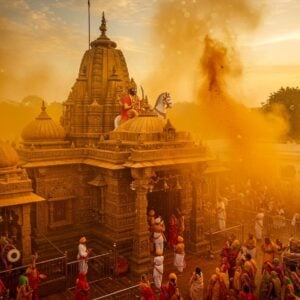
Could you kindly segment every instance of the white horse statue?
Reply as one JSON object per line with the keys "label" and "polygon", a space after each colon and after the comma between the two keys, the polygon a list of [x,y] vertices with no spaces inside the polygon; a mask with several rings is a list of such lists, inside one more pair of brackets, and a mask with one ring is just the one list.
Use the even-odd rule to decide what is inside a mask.
{"label": "white horse statue", "polygon": [[[154,106],[153,110],[159,117],[166,118],[167,113],[167,109],[172,108],[173,106],[173,102],[168,92],[162,92],[158,97]],[[114,126],[116,129],[119,125],[121,120],[121,115],[118,115],[114,120]]]}

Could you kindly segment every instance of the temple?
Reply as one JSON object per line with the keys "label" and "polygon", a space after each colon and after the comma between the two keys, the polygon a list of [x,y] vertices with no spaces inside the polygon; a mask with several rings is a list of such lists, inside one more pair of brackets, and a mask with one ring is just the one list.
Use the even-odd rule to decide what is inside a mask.
{"label": "temple", "polygon": [[185,240],[188,250],[197,253],[208,250],[204,235],[205,221],[205,208],[208,202],[214,205],[217,195],[219,174],[222,170],[214,156],[204,145],[195,143],[188,132],[179,132],[169,120],[160,117],[147,105],[140,115],[125,122],[114,130],[114,119],[120,112],[119,100],[135,82],[130,78],[124,56],[115,43],[106,36],[106,21],[103,14],[100,29],[102,35],[91,43],[91,48],[85,52],[80,65],[78,76],[64,105],[64,110],[60,125],[55,123],[48,114],[44,104],[40,113],[22,132],[22,146],[16,152],[5,143],[0,143],[0,149],[6,156],[1,155],[0,168],[0,203],[2,219],[12,216],[18,225],[18,236],[20,240],[16,247],[20,249],[25,263],[32,251],[43,252],[43,259],[50,255],[44,240],[49,240],[63,251],[68,250],[75,260],[76,243],[83,233],[93,245],[94,250],[100,252],[104,249],[111,249],[115,243],[119,253],[126,257],[133,272],[140,273],[148,271],[151,256],[150,251],[147,212],[152,209],[166,221],[175,209],[179,208],[185,216]]}

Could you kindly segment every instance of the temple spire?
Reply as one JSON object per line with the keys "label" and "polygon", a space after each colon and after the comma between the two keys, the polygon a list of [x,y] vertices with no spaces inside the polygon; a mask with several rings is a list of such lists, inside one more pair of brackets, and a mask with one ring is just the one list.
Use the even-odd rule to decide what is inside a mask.
{"label": "temple spire", "polygon": [[106,38],[106,33],[107,29],[106,25],[106,21],[104,11],[102,14],[102,19],[100,28],[99,28],[101,32],[101,37]]}

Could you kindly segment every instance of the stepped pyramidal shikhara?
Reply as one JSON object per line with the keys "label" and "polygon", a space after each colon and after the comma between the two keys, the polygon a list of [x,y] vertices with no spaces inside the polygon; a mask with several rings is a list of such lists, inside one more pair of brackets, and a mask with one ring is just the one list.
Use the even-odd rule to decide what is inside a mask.
{"label": "stepped pyramidal shikhara", "polygon": [[91,43],[91,48],[86,51],[81,62],[78,76],[64,105],[64,111],[62,119],[62,124],[65,129],[67,137],[73,140],[76,145],[82,145],[94,143],[98,141],[99,134],[107,133],[113,129],[114,119],[120,112],[120,106],[119,101],[121,97],[125,95],[130,87],[136,87],[134,80],[129,78],[129,74],[126,62],[123,54],[121,50],[117,49],[117,44],[109,39],[106,34],[107,29],[106,20],[103,13],[100,29],[101,35]]}

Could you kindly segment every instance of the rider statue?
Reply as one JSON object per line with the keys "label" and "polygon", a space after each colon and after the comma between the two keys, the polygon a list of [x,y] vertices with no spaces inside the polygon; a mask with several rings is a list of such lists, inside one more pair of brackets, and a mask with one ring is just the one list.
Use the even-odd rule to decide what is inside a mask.
{"label": "rider statue", "polygon": [[135,86],[131,86],[128,91],[128,94],[123,97],[120,102],[121,106],[121,119],[120,123],[122,123],[134,117],[138,116],[139,112],[144,109],[143,108],[143,101],[138,98],[137,94],[137,90]]}

